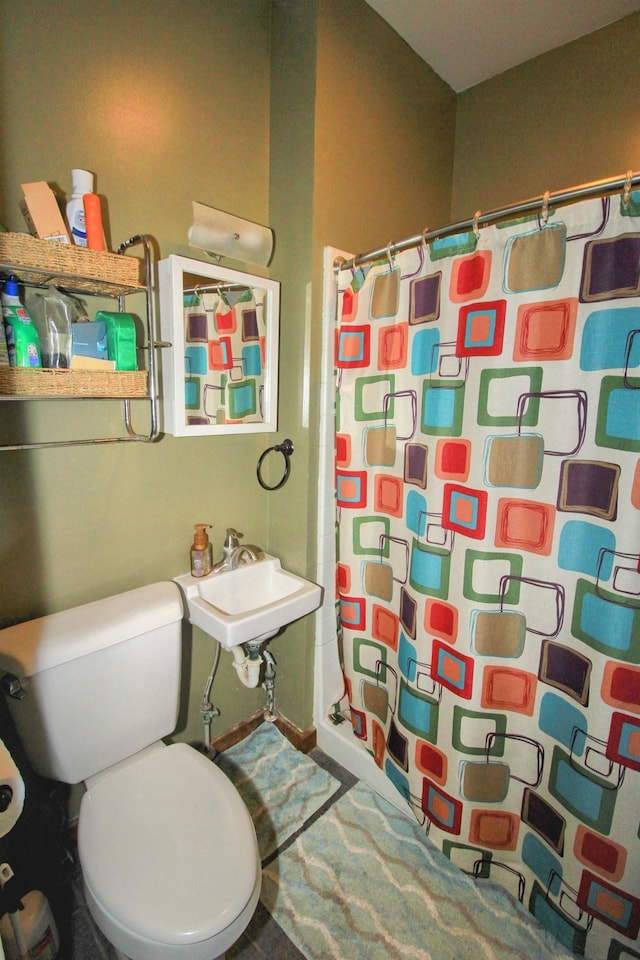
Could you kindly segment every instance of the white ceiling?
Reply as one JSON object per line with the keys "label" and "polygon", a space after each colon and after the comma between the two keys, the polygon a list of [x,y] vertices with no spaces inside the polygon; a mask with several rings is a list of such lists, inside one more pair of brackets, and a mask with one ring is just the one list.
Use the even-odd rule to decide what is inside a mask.
{"label": "white ceiling", "polygon": [[514,66],[594,31],[640,9],[640,0],[367,0],[370,6],[380,14],[455,92],[461,92]]}

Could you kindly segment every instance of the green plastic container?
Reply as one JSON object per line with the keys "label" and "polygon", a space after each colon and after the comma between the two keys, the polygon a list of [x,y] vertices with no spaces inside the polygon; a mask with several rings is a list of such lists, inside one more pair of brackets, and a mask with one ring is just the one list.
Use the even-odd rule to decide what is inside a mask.
{"label": "green plastic container", "polygon": [[96,321],[103,321],[106,326],[108,359],[115,361],[115,371],[137,371],[136,338],[135,320],[132,314],[120,312],[98,311],[96,315]]}
{"label": "green plastic container", "polygon": [[31,367],[38,368],[42,366],[38,331],[29,314],[19,298],[19,290],[17,278],[11,275],[4,284],[1,295],[2,307],[2,312],[4,319],[10,366],[17,367]]}

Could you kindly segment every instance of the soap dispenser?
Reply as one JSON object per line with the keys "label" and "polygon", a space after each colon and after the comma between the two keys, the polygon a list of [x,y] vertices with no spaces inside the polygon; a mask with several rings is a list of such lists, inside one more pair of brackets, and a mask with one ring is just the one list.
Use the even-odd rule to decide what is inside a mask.
{"label": "soap dispenser", "polygon": [[213,566],[213,555],[212,546],[208,538],[206,531],[212,525],[200,523],[194,525],[195,530],[194,541],[191,547],[190,553],[191,565],[191,574],[195,577],[201,577],[210,573]]}

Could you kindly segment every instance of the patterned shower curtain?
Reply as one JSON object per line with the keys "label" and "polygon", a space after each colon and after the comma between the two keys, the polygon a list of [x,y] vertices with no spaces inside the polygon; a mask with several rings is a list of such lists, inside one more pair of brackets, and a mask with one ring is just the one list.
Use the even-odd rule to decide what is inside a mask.
{"label": "patterned shower curtain", "polygon": [[640,958],[640,212],[640,192],[541,211],[541,215],[459,234],[339,273],[336,342],[336,492],[338,512],[338,588],[343,666],[353,730],[413,809],[428,835],[461,870],[502,883],[572,952],[601,960]]}

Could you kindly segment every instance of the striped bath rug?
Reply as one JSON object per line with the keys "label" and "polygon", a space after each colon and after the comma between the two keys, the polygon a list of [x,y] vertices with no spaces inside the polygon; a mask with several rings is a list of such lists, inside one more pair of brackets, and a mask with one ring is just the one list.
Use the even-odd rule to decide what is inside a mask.
{"label": "striped bath rug", "polygon": [[296,750],[272,723],[264,722],[245,739],[218,756],[216,762],[232,781],[245,801],[254,822],[261,857],[263,861],[305,824],[340,787],[340,783],[308,757]]}
{"label": "striped bath rug", "polygon": [[532,960],[571,957],[547,931],[502,888],[488,880],[477,882],[456,867],[425,837],[419,826],[359,781],[318,818],[285,850],[263,869],[262,902],[307,960]]}

